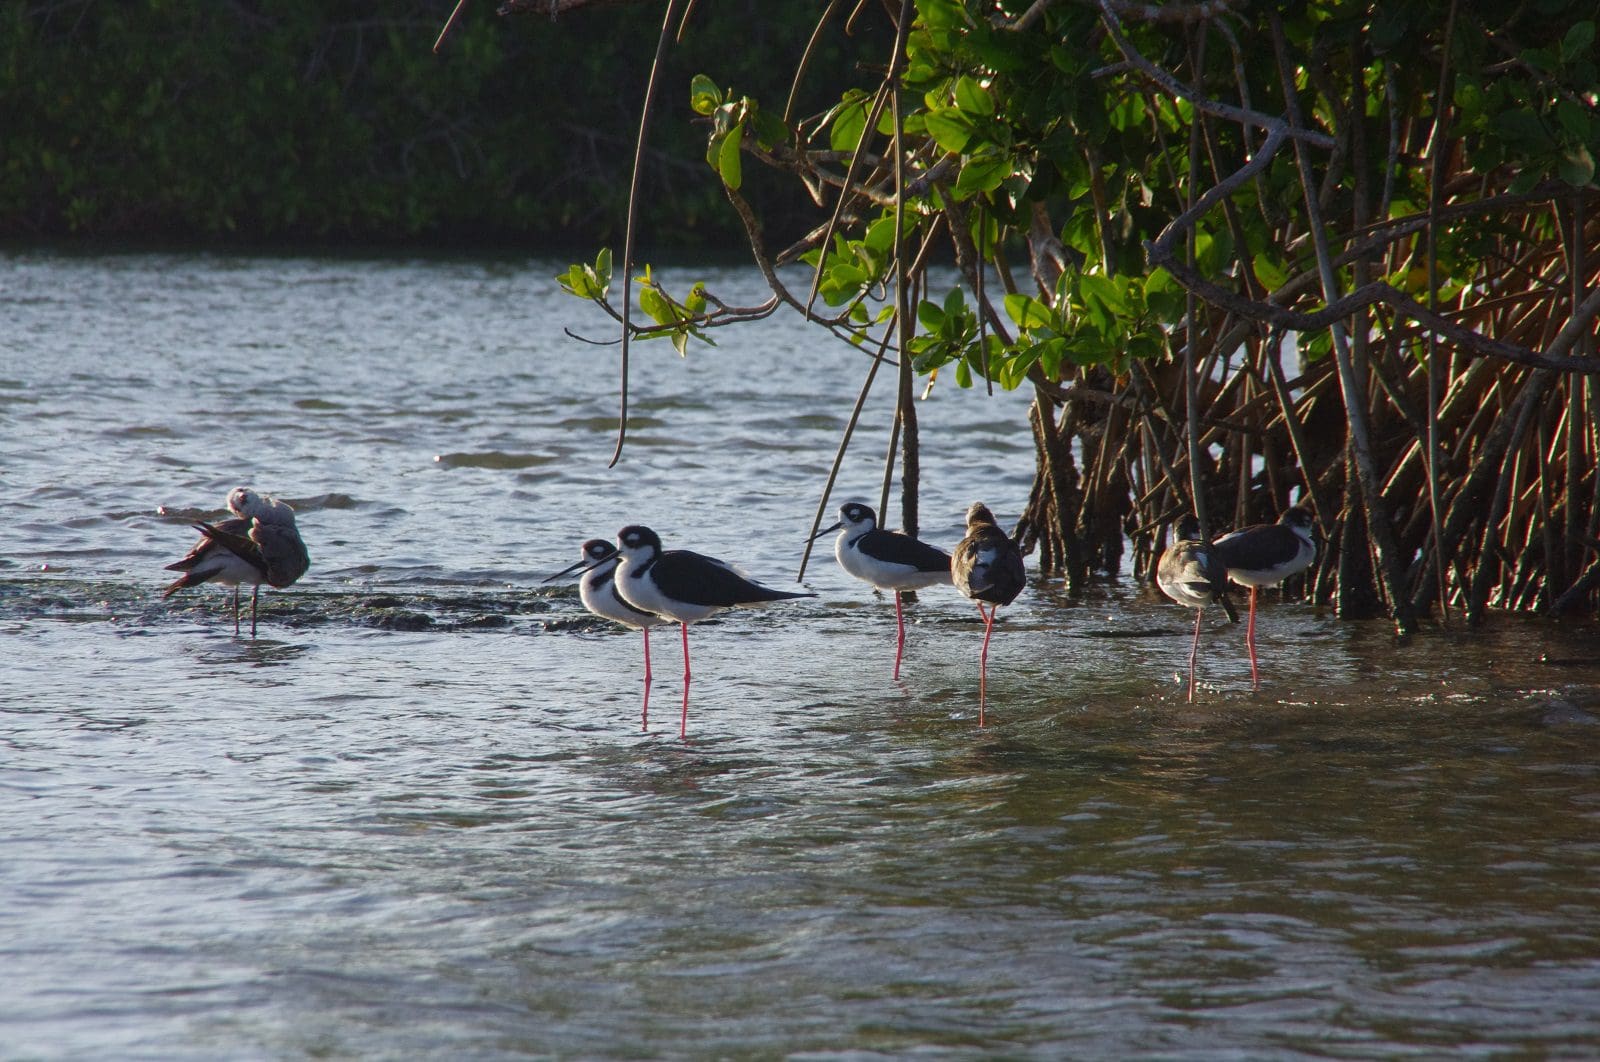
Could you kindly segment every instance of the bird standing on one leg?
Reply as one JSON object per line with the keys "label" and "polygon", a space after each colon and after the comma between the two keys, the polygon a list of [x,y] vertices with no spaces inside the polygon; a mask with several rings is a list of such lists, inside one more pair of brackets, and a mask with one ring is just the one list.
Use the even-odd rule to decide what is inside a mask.
{"label": "bird standing on one leg", "polygon": [[1231,620],[1237,623],[1237,615],[1227,595],[1228,573],[1215,548],[1202,540],[1198,520],[1192,515],[1186,515],[1175,528],[1176,539],[1164,552],[1157,567],[1157,582],[1163,592],[1179,604],[1195,608],[1197,613],[1188,664],[1188,702],[1195,701],[1197,655],[1205,606],[1212,603],[1220,603]]}
{"label": "bird standing on one leg", "polygon": [[618,544],[621,561],[613,577],[621,599],[633,607],[680,623],[684,657],[684,687],[680,735],[686,735],[690,680],[691,676],[688,643],[688,625],[731,607],[762,605],[776,601],[815,596],[815,594],[774,590],[745,578],[724,561],[685,550],[663,551],[659,535],[643,525],[629,525],[618,532]]}
{"label": "bird standing on one leg", "polygon": [[623,600],[617,590],[614,574],[622,561],[618,549],[606,540],[594,539],[583,542],[581,548],[583,560],[545,579],[547,583],[582,569],[583,573],[579,585],[580,600],[588,611],[598,616],[642,631],[644,645],[644,687],[642,717],[644,729],[648,729],[648,704],[652,675],[649,641],[649,627],[669,622],[663,617],[634,607]]}
{"label": "bird standing on one leg", "polygon": [[893,677],[898,680],[905,642],[905,634],[901,598],[902,591],[914,590],[951,582],[951,556],[942,550],[904,534],[878,529],[875,511],[867,505],[852,502],[839,507],[839,522],[817,532],[813,539],[840,530],[835,546],[835,557],[846,572],[880,589],[894,592],[897,623],[897,647]]}
{"label": "bird standing on one leg", "polygon": [[309,569],[310,559],[295,522],[294,510],[286,503],[244,487],[237,487],[227,496],[227,507],[236,517],[210,524],[202,521],[193,525],[203,535],[187,555],[165,569],[184,573],[164,589],[163,598],[180,590],[212,581],[233,587],[234,636],[239,634],[239,585],[253,585],[251,637],[256,637],[259,588],[263,582],[280,589],[292,585]]}
{"label": "bird standing on one leg", "polygon": [[[1013,540],[1003,532],[986,506],[975,501],[967,511],[967,533],[952,554],[952,578],[957,590],[975,602],[985,623],[985,634],[980,657],[980,727],[984,725],[986,696],[986,666],[988,649],[997,608],[1012,602],[1026,584],[1026,572],[1021,552]],[[986,601],[992,607],[986,612],[984,608]]]}
{"label": "bird standing on one leg", "polygon": [[1253,525],[1222,536],[1215,541],[1214,548],[1232,581],[1249,588],[1249,615],[1246,635],[1251,667],[1253,688],[1260,689],[1255,631],[1258,589],[1276,584],[1307,569],[1316,558],[1317,549],[1313,535],[1313,517],[1308,509],[1293,505],[1282,513],[1277,523]]}

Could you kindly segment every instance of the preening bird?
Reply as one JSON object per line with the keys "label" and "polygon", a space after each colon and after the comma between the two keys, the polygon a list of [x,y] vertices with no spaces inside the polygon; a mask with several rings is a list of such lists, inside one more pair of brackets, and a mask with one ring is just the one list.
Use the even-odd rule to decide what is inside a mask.
{"label": "preening bird", "polygon": [[288,504],[245,487],[236,487],[227,495],[226,506],[236,516],[212,524],[201,521],[193,525],[203,535],[187,555],[165,569],[184,573],[162,591],[165,598],[180,590],[212,581],[233,587],[234,634],[239,635],[239,587],[243,584],[253,585],[251,637],[256,636],[259,589],[262,582],[280,589],[294,584],[309,568],[310,558],[296,526],[294,511]]}
{"label": "preening bird", "polygon": [[893,591],[897,618],[897,647],[893,675],[898,680],[905,642],[901,592],[951,583],[951,555],[942,550],[902,533],[878,529],[875,511],[867,505],[852,502],[840,506],[838,522],[817,532],[813,540],[835,531],[840,532],[835,544],[835,555],[840,565],[847,573],[879,589]]}
{"label": "preening bird", "polygon": [[1175,540],[1163,553],[1157,568],[1157,581],[1161,590],[1177,603],[1197,609],[1195,628],[1189,659],[1188,702],[1195,700],[1197,656],[1204,611],[1208,604],[1216,603],[1222,606],[1232,621],[1237,622],[1237,615],[1227,595],[1228,573],[1215,548],[1202,540],[1198,520],[1192,515],[1186,515],[1175,528]]}
{"label": "preening bird", "polygon": [[[967,533],[952,553],[952,578],[957,590],[976,603],[985,624],[985,633],[980,658],[980,727],[984,724],[987,654],[997,607],[1011,603],[1025,586],[1026,572],[1021,551],[997,524],[992,513],[983,503],[974,502],[967,511]],[[991,607],[985,612],[984,603]]]}

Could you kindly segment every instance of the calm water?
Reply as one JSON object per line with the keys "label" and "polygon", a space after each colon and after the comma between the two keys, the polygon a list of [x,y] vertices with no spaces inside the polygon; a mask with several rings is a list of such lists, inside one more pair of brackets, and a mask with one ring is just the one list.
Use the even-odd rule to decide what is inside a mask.
{"label": "calm water", "polygon": [[[577,558],[577,542],[634,522],[789,585],[844,418],[867,367],[861,354],[781,318],[678,357],[665,345],[637,349],[634,434],[623,464],[609,472],[616,351],[566,339],[563,326],[605,337],[604,322],[555,290],[555,262],[21,254],[0,258],[0,648],[0,1058],[995,1057],[1600,1056],[1600,676],[1594,627],[1498,619],[1482,632],[1435,631],[1398,646],[1382,626],[1340,624],[1306,606],[1271,602],[1262,613],[1265,689],[1252,695],[1238,627],[1209,629],[1201,704],[1180,696],[1190,614],[1125,581],[1071,601],[1056,584],[1031,588],[1002,616],[991,658],[989,727],[976,727],[977,612],[951,591],[921,595],[901,683],[892,683],[893,609],[819,554],[805,577],[818,599],[697,626],[689,739],[676,734],[681,661],[672,631],[656,634],[650,729],[640,728],[640,637],[584,619],[572,586],[539,581]],[[165,565],[238,482],[293,502],[314,563],[300,586],[265,596],[260,639],[233,639],[221,590],[161,601]],[[1029,488],[1024,399],[938,388],[925,403],[924,536],[951,545],[974,497],[1012,521]],[[876,501],[891,401],[887,385],[868,413],[838,496]],[[757,298],[752,276],[711,270],[718,286]]]}

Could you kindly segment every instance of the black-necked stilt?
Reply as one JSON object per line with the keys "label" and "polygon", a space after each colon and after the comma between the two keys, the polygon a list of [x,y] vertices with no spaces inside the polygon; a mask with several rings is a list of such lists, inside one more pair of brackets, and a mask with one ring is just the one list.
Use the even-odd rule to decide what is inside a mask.
{"label": "black-necked stilt", "polygon": [[1315,559],[1317,550],[1312,531],[1314,517],[1302,506],[1291,506],[1282,513],[1277,523],[1253,525],[1222,536],[1213,544],[1232,581],[1249,588],[1249,616],[1247,628],[1247,641],[1254,689],[1259,687],[1255,634],[1256,609],[1258,589],[1276,584],[1307,569]]}
{"label": "black-necked stilt", "polygon": [[547,583],[582,569],[579,585],[580,600],[588,611],[598,616],[642,631],[644,645],[644,726],[648,728],[648,704],[652,675],[649,636],[649,627],[669,622],[661,616],[634,607],[623,600],[617,590],[614,575],[621,561],[618,549],[606,540],[592,539],[584,542],[581,547],[582,559],[577,563],[545,579]]}
{"label": "black-necked stilt", "polygon": [[1163,553],[1157,568],[1157,583],[1164,593],[1179,604],[1195,608],[1197,612],[1189,663],[1188,702],[1195,700],[1197,654],[1205,606],[1220,603],[1232,621],[1237,622],[1237,615],[1227,595],[1229,572],[1214,548],[1201,538],[1198,520],[1191,514],[1179,521],[1175,531],[1176,539]]}
{"label": "black-necked stilt", "polygon": [[664,551],[658,534],[643,525],[631,525],[620,529],[617,539],[621,561],[613,577],[621,599],[633,607],[680,623],[684,657],[684,692],[680,734],[686,734],[690,675],[687,625],[732,607],[751,606],[816,595],[771,589],[747,579],[726,562],[686,550]]}
{"label": "black-necked stilt", "polygon": [[[1002,531],[987,506],[974,502],[967,511],[967,533],[952,554],[952,575],[954,584],[962,594],[975,601],[985,624],[985,634],[980,657],[980,726],[984,725],[987,653],[997,608],[1013,601],[1026,584],[1026,573],[1021,552],[1011,538]],[[984,602],[990,603],[990,610],[985,611]]]}
{"label": "black-necked stilt", "polygon": [[286,503],[244,487],[237,487],[228,494],[226,505],[236,516],[213,524],[201,521],[193,525],[203,535],[187,555],[165,569],[185,573],[164,589],[163,598],[185,588],[213,581],[232,586],[235,635],[239,635],[239,585],[252,584],[252,637],[256,636],[259,587],[263,582],[280,589],[295,583],[309,568],[310,559],[296,526],[294,510]]}
{"label": "black-necked stilt", "polygon": [[905,641],[901,592],[951,583],[951,556],[942,550],[904,534],[878,529],[875,511],[867,505],[852,502],[839,507],[839,522],[818,532],[815,538],[840,530],[835,546],[835,556],[845,571],[879,589],[893,591],[897,617],[897,648],[893,676],[898,679]]}

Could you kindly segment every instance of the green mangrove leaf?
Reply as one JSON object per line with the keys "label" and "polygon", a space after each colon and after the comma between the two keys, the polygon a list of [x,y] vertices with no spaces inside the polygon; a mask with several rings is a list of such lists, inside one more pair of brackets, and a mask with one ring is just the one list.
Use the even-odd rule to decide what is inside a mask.
{"label": "green mangrove leaf", "polygon": [[1254,256],[1251,262],[1255,277],[1267,292],[1275,291],[1287,282],[1289,276],[1287,268],[1280,262],[1265,254]]}
{"label": "green mangrove leaf", "polygon": [[574,264],[555,278],[563,291],[580,298],[591,299],[596,298],[597,290],[592,280],[592,272],[586,265]]}
{"label": "green mangrove leaf", "polygon": [[1050,327],[1056,322],[1055,314],[1046,306],[1036,298],[1022,293],[1013,293],[1005,296],[1004,306],[1009,317],[1020,329],[1027,330]]}
{"label": "green mangrove leaf", "polygon": [[960,111],[953,108],[929,112],[924,119],[928,133],[943,150],[956,153],[964,151],[974,132],[969,120]]}
{"label": "green mangrove leaf", "polygon": [[1569,148],[1564,152],[1558,168],[1561,178],[1574,187],[1586,187],[1594,182],[1596,168],[1594,159],[1587,146],[1580,144]]}
{"label": "green mangrove leaf", "polygon": [[690,87],[690,107],[696,113],[706,117],[712,114],[723,101],[723,96],[715,81],[705,74],[698,74],[693,77]]}
{"label": "green mangrove leaf", "polygon": [[957,385],[964,389],[970,389],[973,383],[973,372],[969,363],[965,358],[956,362],[954,373]]}
{"label": "green mangrove leaf", "polygon": [[887,255],[892,252],[895,230],[895,217],[891,212],[871,224],[864,235],[863,242],[867,248],[881,255]]}
{"label": "green mangrove leaf", "polygon": [[742,171],[741,148],[745,124],[742,120],[732,128],[723,140],[718,153],[717,169],[724,183],[731,189],[736,191],[742,186]]}
{"label": "green mangrove leaf", "polygon": [[640,309],[658,324],[667,325],[675,322],[676,316],[669,300],[655,288],[646,286],[640,288],[639,299]]}
{"label": "green mangrove leaf", "polygon": [[1563,63],[1571,63],[1588,55],[1595,38],[1595,22],[1588,20],[1573,24],[1564,36],[1561,47],[1561,59]]}
{"label": "green mangrove leaf", "polygon": [[973,195],[993,191],[1011,174],[1014,168],[1010,158],[990,156],[976,156],[969,159],[962,168],[955,184],[956,198],[967,198]]}
{"label": "green mangrove leaf", "polygon": [[979,117],[986,117],[995,114],[995,103],[988,89],[971,76],[964,75],[957,79],[954,95],[957,106],[964,113]]}
{"label": "green mangrove leaf", "polygon": [[956,0],[915,0],[920,24],[931,30],[957,30],[965,27],[968,21],[964,7]]}
{"label": "green mangrove leaf", "polygon": [[851,152],[856,150],[861,140],[865,128],[867,112],[867,99],[859,95],[841,103],[835,112],[829,132],[829,140],[832,151]]}

